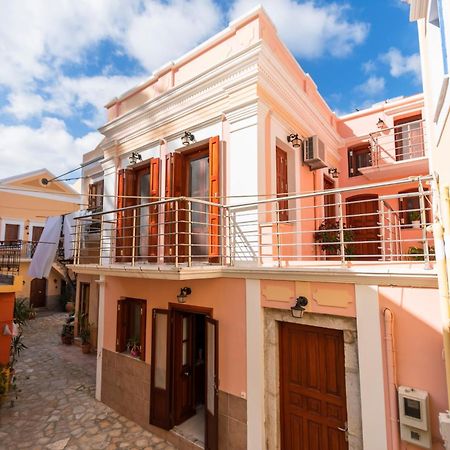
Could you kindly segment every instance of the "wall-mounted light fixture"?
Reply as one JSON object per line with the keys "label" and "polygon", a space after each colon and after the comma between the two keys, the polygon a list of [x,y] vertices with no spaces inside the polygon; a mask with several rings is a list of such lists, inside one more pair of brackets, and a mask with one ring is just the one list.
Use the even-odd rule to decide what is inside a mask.
{"label": "wall-mounted light fixture", "polygon": [[336,179],[340,177],[339,176],[340,173],[337,168],[330,168],[328,169],[328,173],[332,178]]}
{"label": "wall-mounted light fixture", "polygon": [[190,132],[186,131],[182,137],[181,138],[182,144],[185,145],[189,145],[190,143],[195,141],[195,136]]}
{"label": "wall-mounted light fixture", "polygon": [[177,296],[177,299],[179,303],[185,303],[186,301],[186,297],[192,293],[192,292],[191,288],[187,287],[182,287],[184,288],[181,288],[180,292]]}
{"label": "wall-mounted light fixture", "polygon": [[300,147],[302,142],[298,135],[299,134],[293,134],[293,133],[287,136],[287,142],[292,144],[291,145],[295,148],[296,148]]}
{"label": "wall-mounted light fixture", "polygon": [[5,323],[2,330],[2,335],[5,336],[12,336],[13,334],[12,330],[11,329],[7,323]]}
{"label": "wall-mounted light fixture", "polygon": [[293,317],[298,318],[302,318],[305,310],[308,303],[308,299],[307,298],[303,296],[298,296],[300,297],[297,297],[295,305],[291,307],[291,313]]}
{"label": "wall-mounted light fixture", "polygon": [[129,159],[129,164],[132,165],[136,164],[138,161],[142,161],[142,155],[136,152],[132,152],[128,159]]}
{"label": "wall-mounted light fixture", "polygon": [[380,118],[379,117],[377,124],[376,123],[377,128],[381,130],[387,128],[387,126],[385,122]]}

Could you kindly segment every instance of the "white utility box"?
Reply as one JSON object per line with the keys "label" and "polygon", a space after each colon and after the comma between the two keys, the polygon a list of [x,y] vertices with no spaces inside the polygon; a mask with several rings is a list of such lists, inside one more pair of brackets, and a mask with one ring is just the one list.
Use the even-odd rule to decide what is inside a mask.
{"label": "white utility box", "polygon": [[401,439],[406,442],[412,443],[423,448],[431,449],[431,436],[429,414],[429,397],[428,392],[410,387],[400,386],[398,389],[399,413],[400,431]]}

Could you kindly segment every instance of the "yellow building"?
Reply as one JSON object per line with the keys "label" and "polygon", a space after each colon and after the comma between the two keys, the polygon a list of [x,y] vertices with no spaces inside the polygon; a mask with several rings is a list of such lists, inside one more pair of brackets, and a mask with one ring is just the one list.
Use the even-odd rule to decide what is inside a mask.
{"label": "yellow building", "polygon": [[39,307],[45,306],[51,308],[57,308],[63,282],[63,272],[56,262],[47,279],[31,279],[28,275],[28,268],[37,243],[43,230],[47,217],[70,213],[79,209],[80,199],[79,193],[62,181],[53,181],[47,184],[42,183],[43,179],[51,180],[55,176],[46,169],[40,169],[35,171],[0,180],[0,241],[17,242],[21,247],[20,269],[19,273],[23,278],[22,289],[16,292],[17,297],[27,297],[34,306]]}

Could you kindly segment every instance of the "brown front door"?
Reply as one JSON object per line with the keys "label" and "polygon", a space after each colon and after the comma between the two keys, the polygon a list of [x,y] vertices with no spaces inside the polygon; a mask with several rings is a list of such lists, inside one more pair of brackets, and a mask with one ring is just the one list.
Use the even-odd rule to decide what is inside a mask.
{"label": "brown front door", "polygon": [[193,371],[194,367],[193,354],[193,342],[194,338],[193,327],[194,314],[188,312],[173,310],[173,373],[174,381],[173,385],[174,391],[174,425],[180,424],[195,414],[195,403],[193,383]]}
{"label": "brown front door", "polygon": [[281,401],[281,450],[345,450],[349,448],[346,438],[347,417],[345,380],[343,331],[281,322],[280,327],[280,379]]}
{"label": "brown front door", "polygon": [[46,288],[47,280],[44,278],[38,279],[40,278],[35,278],[31,281],[30,292],[30,304],[34,307],[44,307],[46,303]]}
{"label": "brown front door", "polygon": [[347,219],[347,227],[352,229],[350,241],[355,243],[345,245],[348,252],[348,256],[355,255],[360,255],[360,257],[355,259],[370,260],[377,260],[380,253],[379,230],[378,198],[377,195],[367,194],[349,197],[346,204]]}

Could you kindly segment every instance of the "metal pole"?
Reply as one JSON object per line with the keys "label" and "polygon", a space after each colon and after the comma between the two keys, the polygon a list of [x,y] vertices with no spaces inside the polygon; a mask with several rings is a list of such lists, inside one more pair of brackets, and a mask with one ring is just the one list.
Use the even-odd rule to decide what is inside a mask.
{"label": "metal pole", "polygon": [[134,209],[133,212],[133,220],[132,231],[133,229],[132,238],[132,266],[136,265],[135,264],[135,260],[136,242],[136,209]]}
{"label": "metal pole", "polygon": [[187,219],[188,225],[188,267],[192,267],[192,202],[188,200],[187,206],[188,204],[188,221]]}
{"label": "metal pole", "polygon": [[420,224],[422,232],[422,237],[424,256],[424,261],[428,267],[430,261],[429,248],[427,236],[427,230],[426,209],[425,202],[423,185],[421,180],[419,180],[419,200],[420,214],[421,222]]}
{"label": "metal pole", "polygon": [[338,200],[338,210],[339,232],[339,241],[340,245],[341,263],[345,263],[346,259],[345,258],[345,244],[344,223],[343,215],[342,194],[340,193],[337,194]]}
{"label": "metal pole", "polygon": [[175,266],[178,267],[179,261],[179,249],[178,247],[179,241],[178,230],[179,232],[178,221],[178,210],[179,204],[178,200],[176,201],[175,202]]}

